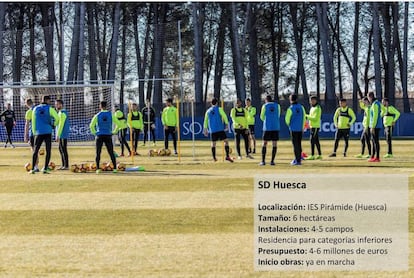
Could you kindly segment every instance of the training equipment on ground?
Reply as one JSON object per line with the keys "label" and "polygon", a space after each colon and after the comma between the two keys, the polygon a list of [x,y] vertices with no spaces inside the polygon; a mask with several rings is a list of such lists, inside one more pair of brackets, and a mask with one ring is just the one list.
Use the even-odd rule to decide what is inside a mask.
{"label": "training equipment on ground", "polygon": [[124,170],[127,172],[132,172],[141,171],[145,171],[145,168],[142,166],[135,166],[133,167],[129,167]]}
{"label": "training equipment on ground", "polygon": [[97,166],[95,162],[94,163],[90,163],[89,168],[91,171],[96,171],[97,170]]}
{"label": "training equipment on ground", "polygon": [[120,162],[118,163],[117,164],[117,169],[120,171],[125,171],[126,167],[126,165],[124,163]]}
{"label": "training equipment on ground", "polygon": [[45,154],[45,150],[44,149],[40,149],[38,153],[40,155],[44,155]]}
{"label": "training equipment on ground", "polygon": [[106,163],[105,167],[105,171],[110,171],[114,170],[114,164],[113,166],[112,162],[107,162],[109,163]]}
{"label": "training equipment on ground", "polygon": [[26,171],[30,171],[32,168],[32,166],[30,162],[29,162],[24,165],[24,166],[26,170]]}
{"label": "training equipment on ground", "polygon": [[48,169],[54,170],[56,168],[56,164],[54,162],[50,162],[48,166],[50,168]]}
{"label": "training equipment on ground", "polygon": [[165,155],[168,156],[172,155],[171,154],[171,150],[170,149],[166,149],[165,151]]}
{"label": "training equipment on ground", "polygon": [[72,164],[70,167],[70,171],[73,172],[77,173],[78,171],[79,173],[79,168],[77,164]]}
{"label": "training equipment on ground", "polygon": [[159,149],[158,152],[158,156],[165,156],[166,152],[165,149]]}
{"label": "training equipment on ground", "polygon": [[151,149],[148,151],[148,155],[151,157],[157,156],[158,155],[158,151],[155,149]]}

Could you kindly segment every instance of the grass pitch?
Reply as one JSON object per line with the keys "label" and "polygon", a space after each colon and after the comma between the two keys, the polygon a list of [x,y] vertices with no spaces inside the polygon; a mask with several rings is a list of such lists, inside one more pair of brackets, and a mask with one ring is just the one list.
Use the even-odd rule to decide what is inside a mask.
{"label": "grass pitch", "polygon": [[[414,172],[413,141],[394,140],[394,158],[371,164],[353,157],[360,151],[359,141],[351,141],[347,157],[327,158],[334,144],[332,140],[321,141],[325,159],[318,161],[305,161],[301,167],[293,167],[288,164],[294,158],[290,141],[279,141],[276,166],[259,167],[261,143],[259,139],[254,160],[244,158],[233,163],[222,161],[222,144],[217,144],[218,162],[212,162],[209,141],[197,141],[193,150],[193,142],[181,142],[181,161],[176,157],[147,157],[149,147],[139,147],[140,156],[132,158],[117,158],[129,165],[144,165],[146,172],[125,172],[114,174],[77,173],[54,171],[49,175],[38,174],[28,175],[22,166],[32,158],[28,147],[0,149],[0,277],[385,277],[414,277],[414,258],[411,251],[409,272],[254,272],[253,264],[253,177],[260,174],[295,173],[299,174],[316,173],[347,173],[357,175],[361,173],[399,173],[411,176]],[[69,147],[70,163],[94,162],[94,147],[71,147]],[[409,178],[410,196],[409,211],[410,241],[410,250],[414,251],[414,179]],[[51,160],[60,165],[58,150],[54,146]],[[309,142],[303,140],[304,151],[309,152]],[[102,161],[109,161],[105,148],[102,155]],[[40,156],[40,165],[43,165],[44,156]],[[387,146],[381,141],[383,150]],[[341,141],[338,155],[343,146]],[[163,144],[158,141],[158,149]],[[233,141],[231,146],[235,152]]]}

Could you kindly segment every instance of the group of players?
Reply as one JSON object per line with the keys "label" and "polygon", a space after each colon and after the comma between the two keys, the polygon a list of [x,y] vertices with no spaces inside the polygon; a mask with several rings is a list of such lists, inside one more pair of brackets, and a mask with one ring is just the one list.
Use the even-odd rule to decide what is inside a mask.
{"label": "group of players", "polygon": [[[100,110],[92,119],[89,126],[91,134],[95,136],[95,142],[96,150],[95,161],[96,165],[100,165],[101,152],[103,145],[105,145],[113,165],[117,165],[112,136],[117,133],[121,147],[121,152],[120,156],[125,156],[124,149],[126,148],[129,152],[128,156],[137,155],[138,142],[141,130],[144,130],[144,145],[149,131],[150,132],[155,146],[155,112],[148,100],[146,106],[140,112],[136,103],[132,104],[126,117],[118,106],[114,113],[108,110],[106,101],[100,101]],[[29,143],[32,149],[32,158],[31,169],[29,173],[33,174],[40,171],[38,167],[38,157],[40,148],[43,143],[45,144],[45,165],[41,171],[45,174],[50,173],[49,163],[51,155],[52,139],[53,129],[55,128],[56,142],[59,142],[59,149],[62,161],[62,166],[57,170],[65,170],[69,169],[69,158],[67,149],[67,145],[70,129],[70,123],[68,114],[63,105],[63,101],[59,99],[55,101],[55,108],[50,105],[51,100],[49,96],[43,96],[41,104],[35,106],[31,99],[26,99],[26,105],[28,109],[25,116],[26,121],[25,125],[24,140]],[[174,153],[177,154],[176,130],[177,118],[176,108],[172,104],[172,99],[168,99],[162,113],[162,122],[164,126],[165,134],[165,148],[168,149],[168,137],[170,133],[173,138],[174,148]],[[131,129],[131,134],[133,145],[133,151],[129,146],[126,139],[127,129]],[[112,172],[116,173],[118,169],[114,168]],[[101,171],[98,166],[97,173]]]}
{"label": "group of players", "polygon": [[[126,118],[121,109],[117,108],[115,112],[107,111],[107,102],[103,101],[100,104],[100,112],[93,117],[90,126],[91,133],[96,137],[96,150],[95,163],[99,166],[102,147],[105,145],[113,165],[117,164],[111,135],[118,134],[121,147],[121,152],[120,156],[124,156],[124,148],[128,149],[128,156],[137,155],[138,140],[141,130],[144,129],[144,145],[150,130],[155,146],[155,112],[148,101],[142,112],[138,110],[137,103],[132,104]],[[69,117],[62,100],[55,100],[55,107],[50,106],[50,96],[43,96],[41,104],[35,106],[31,99],[26,100],[27,111],[25,117],[26,122],[25,126],[24,139],[32,148],[32,168],[29,173],[39,172],[38,165],[38,157],[41,146],[44,141],[46,150],[45,165],[41,172],[49,174],[50,170],[48,166],[50,161],[53,129],[56,128],[55,139],[59,144],[59,150],[62,162],[60,170],[69,170],[69,159],[67,145],[70,129]],[[290,98],[290,107],[286,110],[285,123],[289,127],[294,154],[291,165],[301,165],[303,159],[312,160],[323,159],[319,137],[321,122],[322,110],[315,95],[310,98],[311,108],[307,114],[303,105],[299,104],[297,95],[293,94]],[[375,94],[371,92],[360,101],[360,106],[364,113],[362,124],[364,129],[361,136],[361,153],[355,157],[362,158],[368,158],[368,162],[380,162],[380,152],[379,133],[383,126],[388,147],[388,151],[384,158],[393,158],[392,147],[392,136],[393,128],[401,113],[384,98],[381,103],[375,98]],[[246,99],[244,108],[241,100],[237,100],[236,105],[231,111],[230,116],[232,120],[235,136],[238,159],[242,159],[240,144],[243,137],[245,149],[246,158],[253,159],[252,153],[256,153],[256,143],[254,132],[256,109],[251,104],[251,99]],[[277,152],[277,143],[279,139],[281,107],[268,94],[260,112],[260,118],[263,122],[263,140],[260,166],[266,165],[266,157],[268,141],[272,142],[270,165],[275,165],[275,159]],[[230,155],[230,148],[226,133],[230,127],[227,115],[219,105],[218,100],[214,98],[211,102],[211,107],[206,111],[203,124],[205,137],[209,134],[212,142],[211,149],[213,160],[217,162],[216,151],[216,143],[219,139],[224,141],[226,160],[233,163],[233,159]],[[333,118],[336,129],[334,148],[329,157],[336,157],[339,141],[343,138],[345,143],[343,155],[347,155],[348,143],[351,127],[356,119],[355,113],[347,104],[346,99],[341,99]],[[168,140],[171,135],[173,140],[174,154],[177,155],[177,145],[176,128],[178,121],[177,111],[171,99],[167,99],[166,105],[161,114],[161,119],[164,129],[164,147],[168,150]],[[302,149],[302,136],[307,123],[310,129],[310,136],[311,154],[304,159]],[[2,118],[9,125],[15,125],[14,113],[7,113]],[[126,137],[128,127],[133,141],[133,150],[129,147]],[[10,137],[8,142],[13,146]],[[369,154],[364,154],[366,148]]]}
{"label": "group of players", "polygon": [[[299,104],[297,95],[293,94],[290,97],[290,107],[286,110],[285,122],[289,129],[295,158],[290,163],[294,166],[301,165],[303,159],[310,160],[322,159],[322,153],[319,139],[322,111],[321,107],[316,96],[310,98],[311,111],[307,114],[303,105]],[[381,104],[372,91],[366,96],[360,102],[360,106],[364,113],[362,124],[364,129],[361,138],[361,153],[355,156],[359,158],[367,158],[369,162],[380,162],[380,150],[379,133],[383,126],[388,147],[388,151],[384,158],[393,158],[392,147],[392,134],[394,125],[400,116],[400,112],[390,104],[388,99],[384,98]],[[252,107],[250,99],[246,99],[246,106],[242,107],[242,100],[237,100],[236,105],[230,113],[235,133],[238,159],[242,158],[240,150],[240,137],[244,138],[246,158],[253,158],[250,153],[255,153],[254,125],[256,113],[256,109]],[[265,104],[261,107],[260,118],[263,122],[263,140],[260,166],[266,165],[267,142],[272,141],[272,148],[270,165],[275,165],[275,159],[277,152],[277,142],[279,138],[281,109],[279,104],[272,100],[269,94],[265,99]],[[203,124],[205,137],[209,134],[212,142],[211,149],[213,160],[217,162],[216,151],[216,143],[219,139],[224,141],[227,162],[234,162],[230,154],[230,149],[226,133],[229,128],[228,118],[224,111],[218,104],[218,100],[214,98],[211,102],[211,107],[206,111]],[[356,119],[355,113],[347,104],[346,99],[341,99],[333,117],[333,121],[336,128],[334,148],[329,157],[336,157],[339,141],[343,138],[345,142],[343,156],[347,156],[348,145],[350,130]],[[308,123],[310,132],[311,155],[305,158],[302,151],[302,134]],[[364,155],[366,147],[369,153]],[[315,155],[315,147],[317,151]]]}

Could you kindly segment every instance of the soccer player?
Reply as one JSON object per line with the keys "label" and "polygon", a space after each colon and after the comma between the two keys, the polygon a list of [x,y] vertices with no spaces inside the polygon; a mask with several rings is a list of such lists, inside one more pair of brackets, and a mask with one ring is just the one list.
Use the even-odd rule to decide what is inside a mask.
{"label": "soccer player", "polygon": [[57,170],[69,170],[69,157],[68,155],[67,144],[70,131],[70,125],[69,116],[67,111],[64,107],[63,100],[59,99],[55,101],[55,107],[58,111],[59,123],[56,127],[56,140],[59,144],[59,150],[61,158],[62,164]]}
{"label": "soccer player", "polygon": [[[355,156],[358,158],[370,158],[371,154],[371,135],[369,126],[370,116],[370,103],[367,97],[365,97],[358,103],[360,104],[360,108],[364,111],[364,115],[362,123],[363,129],[360,140],[361,142],[361,153]],[[364,155],[365,150],[365,146],[367,147],[368,151],[368,155]]]}
{"label": "soccer player", "polygon": [[134,155],[138,155],[137,149],[138,145],[139,136],[143,126],[143,117],[140,111],[138,111],[138,106],[135,102],[132,105],[132,109],[133,110],[128,113],[128,124],[129,122],[131,129],[132,127],[132,139],[134,143],[133,147],[134,149]]}
{"label": "soccer player", "polygon": [[212,141],[211,146],[212,155],[214,161],[217,161],[216,154],[216,141],[220,140],[224,141],[226,156],[226,161],[233,162],[232,158],[229,155],[229,151],[230,149],[228,144],[228,140],[225,132],[228,130],[228,118],[222,108],[218,107],[218,100],[214,97],[211,102],[212,106],[206,111],[203,124],[204,130],[204,135],[208,136],[209,133]]}
{"label": "soccer player", "polygon": [[400,116],[400,112],[393,106],[389,104],[389,99],[385,97],[382,101],[383,106],[382,107],[381,113],[381,117],[383,117],[384,132],[385,136],[388,146],[388,153],[383,157],[386,158],[391,158],[393,157],[392,148],[392,136],[393,128],[396,122],[399,118]]}
{"label": "soccer player", "polygon": [[372,144],[372,149],[371,158],[367,160],[369,161],[367,162],[380,162],[380,150],[379,135],[381,128],[381,121],[380,117],[381,109],[381,103],[376,99],[374,94],[373,92],[369,92],[368,94],[368,98],[371,104],[370,111],[369,109],[370,115],[369,128],[370,128]]}
{"label": "soccer player", "polygon": [[272,153],[271,158],[270,165],[275,165],[274,159],[276,155],[277,149],[277,141],[279,140],[280,122],[280,105],[272,101],[271,95],[267,95],[265,99],[265,103],[261,109],[260,118],[263,122],[263,135],[262,156],[262,160],[259,165],[262,166],[266,165],[265,161],[267,145],[268,141],[272,141]]}
{"label": "soccer player", "polygon": [[164,127],[164,145],[165,149],[168,149],[168,138],[171,134],[173,141],[174,150],[174,154],[177,155],[177,144],[176,129],[178,121],[177,116],[177,108],[172,105],[173,100],[169,97],[166,101],[166,107],[163,109],[162,114],[161,120]]}
{"label": "soccer player", "polygon": [[[310,101],[311,107],[309,112],[310,113],[306,115],[306,119],[309,120],[310,132],[311,154],[310,156],[305,159],[308,160],[322,159],[321,147],[320,144],[319,137],[319,133],[321,122],[322,110],[320,105],[316,96],[311,96]],[[316,147],[318,152],[318,156],[315,156],[315,145]]]}
{"label": "soccer player", "polygon": [[256,149],[255,130],[255,125],[256,107],[251,106],[251,99],[249,98],[247,98],[245,102],[245,109],[246,109],[248,113],[248,117],[249,137],[249,153],[256,153]]}
{"label": "soccer player", "polygon": [[[116,164],[116,160],[113,148],[112,135],[117,133],[117,129],[120,124],[117,118],[111,112],[107,110],[107,101],[100,101],[100,107],[101,111],[94,116],[90,124],[90,128],[91,132],[96,138],[96,156],[95,160],[97,167],[96,173],[98,174],[102,171],[99,169],[100,163],[101,153],[103,144],[105,144],[108,153],[114,166],[113,173],[117,173]],[[116,127],[112,132],[112,124],[115,123]]]}
{"label": "soccer player", "polygon": [[141,112],[143,116],[144,134],[143,146],[145,146],[146,142],[148,138],[148,132],[149,130],[153,141],[153,146],[157,145],[156,144],[155,129],[156,128],[155,123],[155,111],[153,107],[151,105],[150,100],[149,101],[147,98],[146,105],[142,110]]}
{"label": "soccer player", "polygon": [[[28,142],[28,143],[31,148],[32,154],[34,150],[34,138],[32,130],[32,116],[34,105],[32,99],[26,99],[26,100],[25,104],[28,109],[25,114],[25,125],[24,138],[24,142]],[[38,165],[38,159],[34,168],[34,172],[39,172]]]}
{"label": "soccer player", "polygon": [[0,118],[2,122],[3,125],[5,126],[7,135],[7,139],[5,143],[4,148],[7,148],[7,143],[9,143],[12,148],[16,148],[15,147],[12,142],[12,139],[11,139],[13,127],[16,126],[16,120],[14,111],[11,109],[11,105],[9,102],[6,107],[6,110],[1,113]]}
{"label": "soccer player", "polygon": [[290,131],[291,137],[295,158],[291,163],[292,166],[296,166],[301,165],[301,161],[302,147],[301,143],[305,122],[306,114],[305,109],[302,105],[297,102],[297,94],[292,94],[289,98],[291,104],[286,113],[285,117],[285,121]]}
{"label": "soccer player", "polygon": [[120,108],[116,106],[115,117],[118,119],[119,123],[118,137],[121,147],[121,152],[120,156],[122,157],[124,156],[124,152],[125,146],[128,151],[130,157],[131,154],[131,151],[127,141],[126,139],[127,131],[128,127],[127,120],[124,115],[124,114]]}
{"label": "soccer player", "polygon": [[43,142],[45,142],[46,152],[45,160],[45,164],[42,170],[44,174],[49,174],[50,170],[48,166],[50,161],[51,153],[52,139],[52,135],[53,127],[59,125],[59,118],[57,113],[55,109],[50,106],[50,96],[46,95],[42,97],[42,103],[34,108],[32,114],[32,131],[35,137],[34,140],[34,148],[32,158],[32,170],[28,172],[34,175],[35,171],[34,168],[38,160],[38,153],[41,146]]}
{"label": "soccer player", "polygon": [[236,102],[236,107],[232,108],[231,111],[231,116],[235,133],[236,143],[236,148],[238,155],[238,159],[242,159],[241,155],[240,146],[241,137],[243,137],[244,141],[246,156],[248,158],[253,159],[253,158],[249,153],[249,142],[248,138],[249,134],[248,123],[248,113],[245,108],[242,107],[242,101],[238,98]]}
{"label": "soccer player", "polygon": [[350,129],[353,123],[355,122],[356,118],[355,114],[352,108],[348,107],[346,99],[341,98],[339,102],[340,107],[336,109],[334,116],[333,121],[336,128],[334,148],[333,153],[328,156],[331,157],[336,157],[336,153],[340,139],[344,137],[345,144],[344,149],[343,156],[346,157],[346,152],[347,152],[350,133]]}

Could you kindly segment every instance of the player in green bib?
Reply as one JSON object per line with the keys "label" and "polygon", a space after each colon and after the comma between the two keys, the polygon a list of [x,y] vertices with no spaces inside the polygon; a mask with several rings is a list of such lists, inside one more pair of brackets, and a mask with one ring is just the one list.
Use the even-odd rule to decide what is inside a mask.
{"label": "player in green bib", "polygon": [[242,159],[241,155],[240,146],[241,137],[243,137],[245,146],[246,157],[252,159],[254,158],[249,154],[249,143],[248,138],[249,134],[248,125],[248,113],[246,109],[242,107],[242,101],[238,98],[235,107],[231,109],[231,117],[233,122],[233,126],[235,134],[236,142],[236,148],[238,155],[238,159]]}
{"label": "player in green bib", "polygon": [[[361,142],[361,153],[355,156],[358,158],[370,158],[371,156],[371,134],[369,126],[370,116],[370,109],[371,105],[367,97],[364,97],[359,103],[361,109],[364,113],[363,122],[362,120],[363,130],[360,140]],[[368,150],[368,154],[364,155],[365,150],[365,146],[366,146]]]}
{"label": "player in green bib", "polygon": [[131,111],[128,114],[128,125],[129,123],[131,130],[132,128],[132,136],[134,152],[134,155],[138,155],[137,149],[138,147],[138,142],[141,130],[142,130],[143,126],[143,118],[142,113],[138,110],[138,106],[137,103],[133,103]]}
{"label": "player in green bib", "polygon": [[251,100],[252,99],[248,98],[245,101],[245,109],[246,109],[248,113],[247,114],[248,118],[247,120],[249,131],[249,153],[256,153],[256,149],[255,130],[255,120],[256,112],[257,114],[256,107],[251,106]]}
{"label": "player in green bib", "polygon": [[[312,96],[310,99],[311,108],[310,109],[309,114],[306,115],[306,119],[309,120],[310,132],[311,154],[310,156],[305,159],[308,160],[322,159],[321,146],[320,147],[319,135],[320,127],[321,123],[322,109],[318,102],[318,100],[316,96]],[[315,156],[315,147],[317,148],[318,154],[319,155]]]}
{"label": "player in green bib", "polygon": [[131,151],[127,141],[126,138],[128,126],[127,124],[127,120],[124,114],[120,108],[116,106],[115,116],[118,120],[119,121],[118,132],[118,137],[121,147],[121,152],[120,156],[122,157],[124,156],[124,152],[125,146],[128,151],[130,157]]}
{"label": "player in green bib", "polygon": [[336,153],[340,138],[344,138],[345,143],[343,155],[346,157],[346,153],[348,148],[348,144],[351,126],[355,122],[356,118],[355,114],[352,108],[348,107],[346,99],[341,99],[339,103],[340,107],[336,111],[334,115],[333,121],[335,126],[337,130],[335,134],[335,140],[333,153],[328,157],[336,157]]}
{"label": "player in green bib", "polygon": [[383,106],[381,108],[381,117],[383,118],[384,132],[385,136],[388,146],[388,151],[384,158],[391,158],[393,157],[392,148],[392,136],[393,128],[396,122],[399,118],[400,116],[400,112],[393,106],[389,104],[389,99],[385,97],[382,101]]}
{"label": "player in green bib", "polygon": [[168,98],[166,101],[166,107],[162,110],[161,120],[164,127],[164,145],[165,149],[168,149],[169,141],[168,143],[168,138],[171,134],[172,140],[173,138],[174,154],[176,155],[178,154],[177,149],[177,141],[176,130],[178,121],[177,116],[177,109],[174,105],[173,107],[173,102],[172,98]]}

